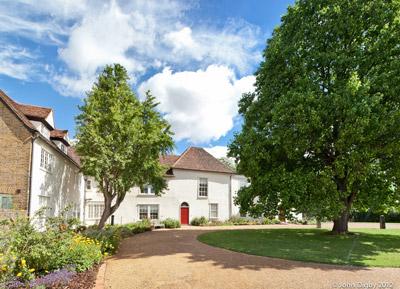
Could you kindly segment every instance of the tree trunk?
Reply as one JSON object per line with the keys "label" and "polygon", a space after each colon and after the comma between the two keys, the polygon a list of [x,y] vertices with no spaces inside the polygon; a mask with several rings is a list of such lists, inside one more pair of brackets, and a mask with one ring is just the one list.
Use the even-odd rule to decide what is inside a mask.
{"label": "tree trunk", "polygon": [[104,197],[104,210],[102,214],[101,218],[98,224],[98,228],[101,229],[103,229],[106,222],[112,213],[113,213],[111,209],[111,205],[112,199],[104,194],[103,193]]}
{"label": "tree trunk", "polygon": [[334,225],[332,231],[332,233],[339,234],[344,234],[348,233],[348,228],[349,214],[349,210],[347,209],[346,208],[338,218],[334,220]]}
{"label": "tree trunk", "polygon": [[106,222],[111,215],[115,213],[115,212],[118,208],[120,204],[124,199],[124,196],[122,197],[121,198],[119,194],[114,205],[112,205],[112,199],[114,198],[106,197],[104,194],[105,198],[105,202],[104,200],[105,207],[101,218],[99,222],[98,227],[99,229],[103,229],[104,226]]}

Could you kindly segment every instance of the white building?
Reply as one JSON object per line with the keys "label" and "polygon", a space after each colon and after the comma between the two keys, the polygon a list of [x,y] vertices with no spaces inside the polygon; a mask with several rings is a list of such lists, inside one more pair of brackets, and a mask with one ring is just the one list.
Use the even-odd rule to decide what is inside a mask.
{"label": "white building", "polygon": [[53,110],[49,108],[35,106],[17,103],[0,90],[0,126],[1,132],[0,151],[5,153],[1,154],[0,185],[0,193],[1,199],[7,199],[6,207],[2,201],[0,208],[0,216],[9,216],[22,213],[32,217],[40,208],[45,207],[47,216],[57,216],[65,207],[70,206],[70,214],[83,221],[84,189],[84,179],[80,169],[79,158],[70,144],[68,137],[68,131],[55,129]]}
{"label": "white building", "polygon": [[[177,219],[183,224],[188,224],[195,217],[203,216],[212,220],[225,220],[239,213],[239,208],[233,204],[233,200],[239,188],[247,184],[246,178],[235,173],[207,152],[201,148],[189,147],[181,156],[165,156],[160,159],[161,163],[168,167],[165,177],[168,187],[161,196],[155,196],[150,184],[141,190],[136,187],[129,192],[114,215],[114,224],[121,224],[133,222],[146,218],[156,221],[161,221],[167,218]],[[97,190],[96,183],[90,178],[86,179],[86,194],[85,221],[87,225],[95,224],[99,221],[104,207],[102,194]]]}

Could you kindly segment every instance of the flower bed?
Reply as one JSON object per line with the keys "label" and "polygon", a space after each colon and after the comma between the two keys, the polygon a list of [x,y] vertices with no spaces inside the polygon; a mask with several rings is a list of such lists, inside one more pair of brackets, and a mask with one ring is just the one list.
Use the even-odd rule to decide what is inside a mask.
{"label": "flower bed", "polygon": [[[38,219],[19,218],[14,220],[1,221],[0,226],[0,288],[35,288],[39,289],[50,288],[91,288],[97,271],[96,267],[102,260],[104,256],[115,253],[122,238],[152,229],[149,221],[139,222],[122,226],[108,226],[101,230],[96,227],[75,229],[78,223],[74,219],[70,219],[63,216],[53,218],[48,218],[45,225],[38,230]],[[89,277],[94,275],[92,282]]]}

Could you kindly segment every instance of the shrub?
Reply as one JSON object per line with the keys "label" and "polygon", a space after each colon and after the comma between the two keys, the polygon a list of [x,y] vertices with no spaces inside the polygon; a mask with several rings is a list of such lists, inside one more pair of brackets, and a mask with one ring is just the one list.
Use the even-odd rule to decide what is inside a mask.
{"label": "shrub", "polygon": [[251,220],[247,218],[236,216],[232,216],[228,221],[234,225],[246,225],[250,224]]}
{"label": "shrub", "polygon": [[269,218],[265,218],[262,220],[262,224],[266,225],[273,224],[280,224],[280,221],[278,219],[274,218],[274,219]]}
{"label": "shrub", "polygon": [[122,239],[121,230],[118,226],[106,226],[101,230],[96,226],[91,226],[81,233],[89,238],[96,240],[101,246],[101,253],[106,256],[110,254],[114,254],[118,248],[121,240]]}
{"label": "shrub", "polygon": [[142,220],[135,223],[134,224],[133,234],[134,233],[136,234],[148,231],[151,231],[152,227],[150,220],[146,219],[144,219]]}
{"label": "shrub", "polygon": [[99,263],[102,257],[101,252],[101,244],[90,239],[84,238],[73,230],[76,224],[76,220],[66,218],[63,212],[59,217],[53,218],[49,218],[42,230],[38,231],[33,224],[37,221],[37,215],[31,220],[25,217],[15,219],[2,222],[0,230],[0,266],[1,270],[0,279],[0,284],[12,280],[25,282],[33,279],[46,273],[63,268],[68,265],[72,265],[76,271],[83,271],[91,267],[96,263]]}
{"label": "shrub", "polygon": [[181,226],[180,222],[178,220],[170,218],[168,218],[163,221],[160,223],[164,224],[165,228],[180,228]]}
{"label": "shrub", "polygon": [[203,217],[196,217],[192,219],[190,224],[194,226],[203,226],[208,224],[208,221],[206,217],[202,216]]}

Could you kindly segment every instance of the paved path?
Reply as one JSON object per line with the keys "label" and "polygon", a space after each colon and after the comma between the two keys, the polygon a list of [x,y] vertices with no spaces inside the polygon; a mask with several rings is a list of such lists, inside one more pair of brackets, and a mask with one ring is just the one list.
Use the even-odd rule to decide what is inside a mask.
{"label": "paved path", "polygon": [[[278,289],[294,288],[299,289],[342,288],[386,288],[378,286],[381,282],[389,282],[389,288],[400,289],[400,269],[388,268],[373,268],[345,267],[307,263],[247,255],[209,246],[197,241],[196,237],[208,229],[195,230],[191,227],[178,230],[160,230],[144,233],[124,240],[118,253],[107,261],[107,267],[105,277],[106,288],[119,289],[138,288],[142,289],[153,288],[165,288],[178,289],[182,288],[209,289],[223,289],[227,288],[238,289],[242,288],[251,289],[265,288]],[[342,284],[351,282],[362,282],[351,284]],[[272,226],[276,228],[281,226]]]}

